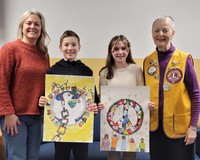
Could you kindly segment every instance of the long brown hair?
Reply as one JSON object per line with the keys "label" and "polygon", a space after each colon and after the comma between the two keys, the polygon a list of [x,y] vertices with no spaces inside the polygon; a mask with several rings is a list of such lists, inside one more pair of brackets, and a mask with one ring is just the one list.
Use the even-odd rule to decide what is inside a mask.
{"label": "long brown hair", "polygon": [[114,37],[113,37],[110,42],[108,48],[108,52],[106,61],[106,65],[100,70],[99,75],[100,73],[103,69],[107,68],[108,71],[106,77],[108,79],[112,79],[114,75],[113,68],[114,63],[114,59],[112,55],[113,50],[115,46],[118,41],[122,41],[123,42],[125,46],[127,51],[128,51],[128,55],[126,59],[126,62],[129,64],[136,64],[132,57],[131,48],[130,42],[128,40],[124,35],[118,35]]}

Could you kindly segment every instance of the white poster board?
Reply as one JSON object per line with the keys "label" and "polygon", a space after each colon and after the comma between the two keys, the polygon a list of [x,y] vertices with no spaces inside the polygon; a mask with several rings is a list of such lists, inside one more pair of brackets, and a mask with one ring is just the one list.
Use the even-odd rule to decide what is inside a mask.
{"label": "white poster board", "polygon": [[127,87],[105,86],[101,86],[101,101],[105,106],[101,113],[101,136],[100,149],[104,151],[114,151],[137,152],[149,152],[149,116],[148,103],[150,100],[150,91],[149,87],[144,86],[132,87]]}

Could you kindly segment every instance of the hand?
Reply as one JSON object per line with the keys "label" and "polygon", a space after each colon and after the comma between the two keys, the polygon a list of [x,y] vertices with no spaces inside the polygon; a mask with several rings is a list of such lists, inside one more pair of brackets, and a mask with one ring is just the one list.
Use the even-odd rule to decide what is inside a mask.
{"label": "hand", "polygon": [[46,98],[43,96],[42,95],[39,99],[39,105],[40,107],[44,107],[47,103],[48,102]]}
{"label": "hand", "polygon": [[185,145],[191,144],[194,143],[195,140],[197,136],[196,127],[191,126],[189,127],[188,128],[185,136],[184,143],[185,141]]}
{"label": "hand", "polygon": [[148,105],[148,109],[151,110],[155,108],[155,106],[154,102],[149,102]]}
{"label": "hand", "polygon": [[97,114],[98,112],[98,108],[96,103],[91,103],[87,108],[90,112],[94,112],[94,114]]}
{"label": "hand", "polygon": [[98,106],[98,110],[103,110],[105,106],[103,105],[105,104],[99,103]]}
{"label": "hand", "polygon": [[15,114],[11,114],[13,115],[5,115],[4,124],[3,130],[5,131],[6,129],[7,134],[10,134],[11,136],[15,136],[13,135],[18,134],[18,130],[17,125],[21,125],[21,124],[18,118]]}

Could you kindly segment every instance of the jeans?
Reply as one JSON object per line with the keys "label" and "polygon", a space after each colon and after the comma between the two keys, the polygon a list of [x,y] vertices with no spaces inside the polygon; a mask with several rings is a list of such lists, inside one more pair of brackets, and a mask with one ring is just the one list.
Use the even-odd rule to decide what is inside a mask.
{"label": "jeans", "polygon": [[21,125],[18,125],[18,134],[13,136],[7,134],[6,131],[3,131],[4,119],[4,117],[1,117],[0,120],[0,126],[2,130],[3,135],[6,146],[7,160],[38,160],[39,154],[40,145],[41,141],[41,132],[42,118],[40,115],[28,116],[30,115],[23,116],[25,115],[19,115],[18,117],[21,123]]}

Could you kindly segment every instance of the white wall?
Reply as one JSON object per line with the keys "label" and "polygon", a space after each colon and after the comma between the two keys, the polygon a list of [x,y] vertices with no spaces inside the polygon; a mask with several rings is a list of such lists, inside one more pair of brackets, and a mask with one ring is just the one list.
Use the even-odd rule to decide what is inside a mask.
{"label": "white wall", "polygon": [[59,43],[59,39],[64,30],[71,29],[77,32],[81,39],[82,48],[78,58],[105,58],[107,54],[107,47],[109,42],[112,37],[118,34],[124,34],[130,41],[132,45],[132,50],[135,58],[143,58],[154,50],[155,47],[151,37],[151,26],[154,19],[162,15],[169,15],[173,17],[175,21],[175,25],[176,33],[173,42],[176,47],[180,49],[191,53],[194,58],[200,58],[200,43],[199,39],[200,35],[200,8],[199,10],[200,0],[122,0],[0,0],[0,47],[6,42],[11,41],[16,38],[18,23],[19,18],[23,12],[32,8],[36,9],[43,13],[46,19],[46,27],[51,39],[49,46],[50,58],[59,58],[63,56],[58,47]]}

